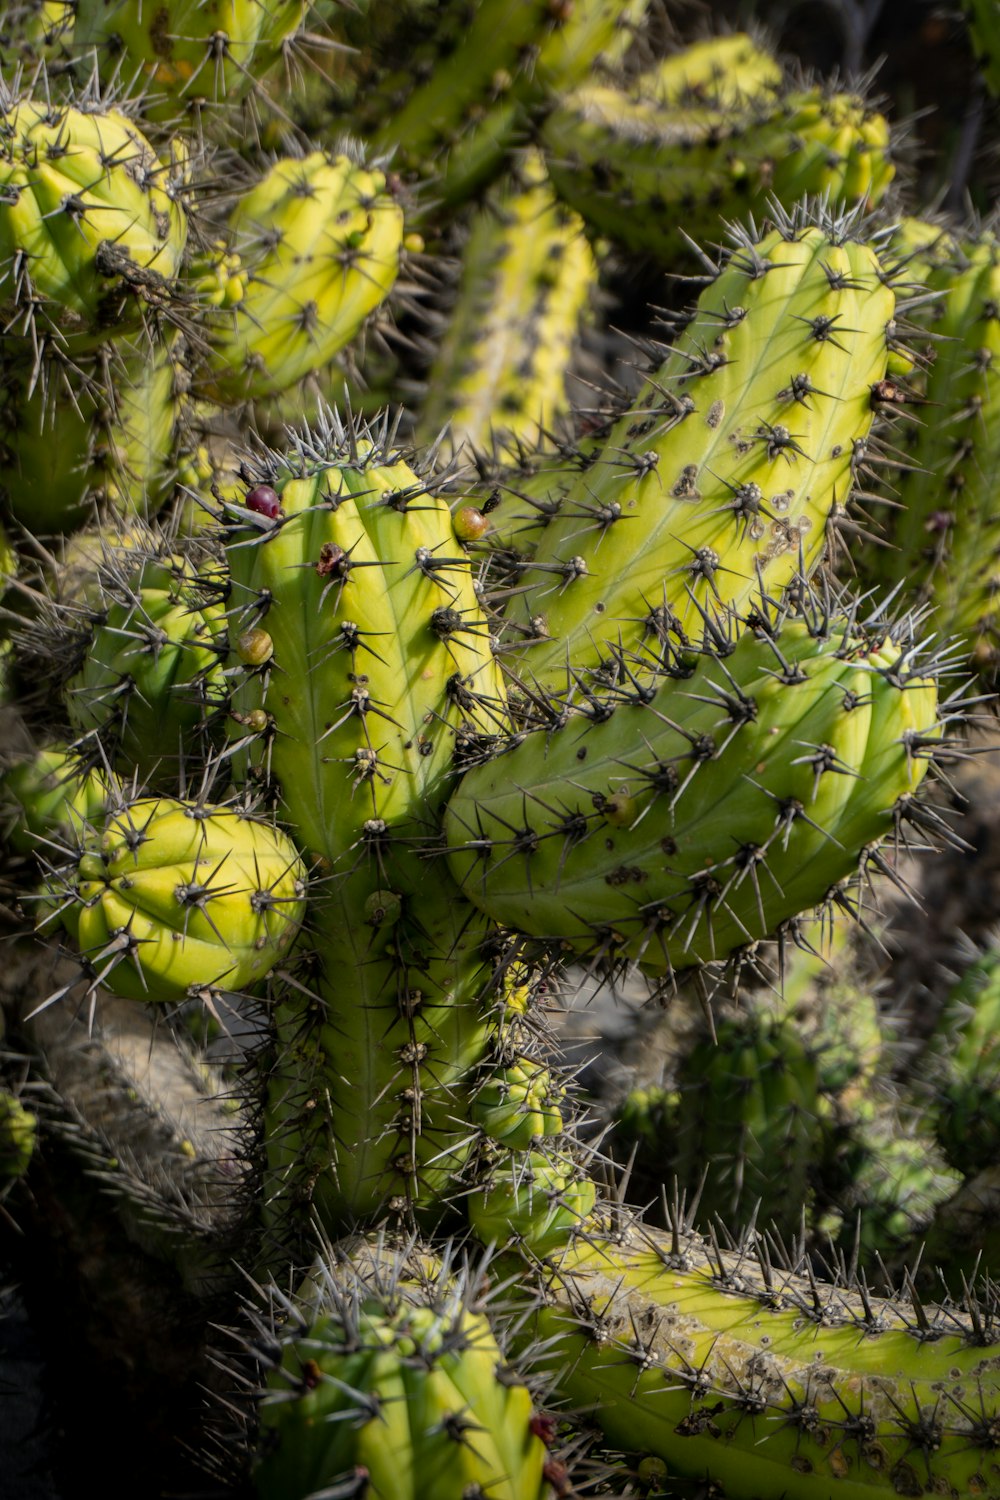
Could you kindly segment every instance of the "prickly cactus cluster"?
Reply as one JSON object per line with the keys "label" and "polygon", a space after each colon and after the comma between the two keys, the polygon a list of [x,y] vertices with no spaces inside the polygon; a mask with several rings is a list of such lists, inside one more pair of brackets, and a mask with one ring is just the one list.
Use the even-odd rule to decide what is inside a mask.
{"label": "prickly cactus cluster", "polygon": [[[362,1500],[1000,1498],[1000,882],[990,882],[988,769],[1000,671],[1000,229],[923,206],[895,103],[806,73],[762,33],[693,26],[649,0],[315,0],[14,0],[0,19],[0,1029],[0,1261],[44,1362],[44,1389],[25,1419],[23,1494]],[[951,39],[996,82],[1000,16],[971,3]],[[583,994],[630,1017],[574,1040]],[[965,132],[991,127],[981,84]]]}

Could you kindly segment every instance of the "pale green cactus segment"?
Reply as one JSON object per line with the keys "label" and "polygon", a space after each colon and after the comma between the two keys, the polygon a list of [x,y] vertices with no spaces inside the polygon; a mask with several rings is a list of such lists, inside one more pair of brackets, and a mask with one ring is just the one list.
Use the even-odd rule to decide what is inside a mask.
{"label": "pale green cactus segment", "polygon": [[24,1175],[28,1170],[35,1148],[37,1132],[37,1116],[22,1103],[20,1099],[5,1088],[0,1088],[0,1184],[5,1186]]}
{"label": "pale green cactus segment", "polygon": [[470,1273],[447,1280],[444,1274],[404,1265],[396,1275],[379,1274],[377,1266],[324,1265],[313,1271],[297,1305],[275,1292],[273,1336],[281,1347],[261,1403],[261,1432],[254,1480],[260,1500],[301,1500],[351,1484],[371,1500],[454,1500],[458,1496],[490,1496],[492,1500],[549,1500],[553,1493],[544,1475],[548,1452],[532,1427],[533,1399],[504,1361],[487,1317],[476,1302]]}
{"label": "pale green cactus segment", "polygon": [[831,1500],[883,1500],[891,1496],[996,1495],[993,1431],[1000,1412],[996,1349],[982,1323],[953,1306],[943,1309],[877,1299],[859,1287],[826,1285],[757,1259],[751,1246],[729,1253],[686,1236],[617,1227],[613,1235],[580,1237],[561,1255],[548,1280],[545,1304],[524,1324],[523,1337],[540,1340],[539,1365],[569,1404],[592,1411],[610,1443],[629,1453],[659,1456],[677,1478],[710,1476],[730,1500]]}
{"label": "pale green cactus segment", "polygon": [[754,1215],[761,1229],[774,1228],[782,1235],[793,1238],[800,1228],[821,1136],[821,1105],[816,1064],[790,1023],[751,1013],[717,1021],[714,1035],[701,1035],[680,1061],[675,1080],[677,1095],[675,1133],[660,1143],[665,1182],[674,1174],[691,1202],[698,1196],[698,1223],[709,1229],[717,1217],[732,1227],[748,1223]]}
{"label": "pale green cactus segment", "polygon": [[154,515],[173,489],[173,441],[179,410],[174,394],[175,368],[166,343],[117,338],[114,347],[80,357],[71,367],[59,360],[42,360],[40,377],[29,389],[29,371],[12,368],[10,383],[0,397],[0,491],[11,513],[34,534],[70,531],[95,507],[135,515]]}
{"label": "pale green cactus segment", "polygon": [[636,96],[666,106],[688,106],[701,103],[712,107],[735,108],[756,96],[772,96],[781,88],[783,69],[775,57],[746,33],[737,32],[704,39],[668,56],[640,75],[635,84]]}
{"label": "pale green cactus segment", "polygon": [[139,323],[142,297],[155,298],[178,274],[185,245],[187,221],[167,167],[138,128],[119,111],[64,107],[29,99],[5,103],[0,166],[0,302],[5,324],[38,317],[61,338],[74,338],[74,347],[102,340]]}
{"label": "pale green cactus segment", "polygon": [[594,1184],[567,1153],[539,1150],[523,1153],[498,1151],[480,1163],[480,1182],[465,1200],[472,1230],[484,1245],[505,1248],[516,1245],[535,1256],[546,1256],[566,1246],[584,1227],[597,1199]]}
{"label": "pale green cactus segment", "polygon": [[187,106],[206,101],[211,104],[239,99],[255,88],[264,72],[281,56],[281,44],[300,28],[307,10],[306,0],[171,0],[170,6],[152,6],[140,0],[75,0],[74,50],[96,50],[102,79],[143,97],[143,112],[149,120],[169,120]]}
{"label": "pale green cactus segment", "polygon": [[1000,402],[994,368],[1000,352],[1000,249],[993,233],[984,232],[976,239],[962,242],[955,255],[926,266],[925,290],[940,295],[917,314],[933,334],[934,361],[918,384],[920,420],[905,435],[905,456],[909,468],[898,476],[892,492],[893,508],[885,531],[890,547],[874,548],[860,562],[871,581],[881,584],[903,580],[906,598],[931,607],[930,626],[944,639],[954,638],[986,675],[995,673],[1000,659],[1000,614],[996,603],[1000,585],[1000,536],[995,505],[996,476],[1000,467]]}
{"label": "pale green cactus segment", "polygon": [[1000,1154],[1000,954],[990,950],[968,968],[949,993],[919,1067],[921,1082],[930,1095],[930,1117],[938,1140],[950,1163],[965,1173],[973,1173],[994,1164]]}
{"label": "pale green cactus segment", "polygon": [[213,322],[210,394],[223,400],[260,399],[277,394],[331,361],[391,291],[398,274],[403,232],[402,211],[387,190],[384,173],[359,166],[351,158],[315,152],[303,158],[279,159],[263,179],[240,198],[229,219],[230,241],[243,266],[236,297],[231,286],[232,270],[223,277],[221,306]]}
{"label": "pale green cactus segment", "polygon": [[568,661],[576,673],[597,666],[610,647],[654,659],[667,627],[682,634],[700,629],[702,611],[719,616],[746,608],[761,582],[775,595],[803,566],[808,573],[822,555],[827,521],[847,503],[855,452],[863,447],[872,425],[871,385],[884,377],[895,300],[871,247],[814,225],[796,230],[789,226],[736,250],[720,276],[706,289],[672,352],[609,433],[602,456],[567,490],[521,576],[526,591],[512,604],[511,619],[527,636],[522,669],[548,687],[566,682]]}
{"label": "pale green cactus segment", "polygon": [[235,697],[238,710],[262,709],[274,726],[249,747],[251,758],[270,767],[303,845],[343,868],[353,864],[372,819],[396,832],[409,821],[411,838],[425,829],[445,793],[455,750],[465,737],[496,733],[503,725],[504,692],[486,617],[474,588],[472,564],[454,535],[450,508],[394,453],[346,437],[334,420],[327,438],[312,450],[304,440],[300,457],[274,476],[283,515],[273,521],[233,507],[237,521],[226,542],[233,582],[229,629],[235,645],[251,627],[266,633],[274,649]]}
{"label": "pale green cactus segment", "polygon": [[476,1092],[472,1113],[473,1122],[487,1135],[512,1150],[529,1150],[535,1141],[561,1133],[564,1121],[558,1105],[566,1093],[549,1068],[523,1057],[511,1065],[491,1071]]}
{"label": "pale green cactus segment", "polygon": [[99,578],[98,617],[82,668],[66,685],[67,708],[81,746],[101,743],[107,760],[123,774],[137,773],[146,786],[164,782],[175,786],[180,765],[192,765],[199,745],[206,751],[212,729],[229,697],[223,667],[227,647],[224,605],[181,556],[153,557],[133,572],[105,568]]}
{"label": "pale green cactus segment", "polygon": [[862,853],[893,828],[895,806],[916,791],[927,767],[926,747],[935,737],[936,687],[888,635],[867,643],[846,631],[817,639],[804,621],[788,621],[773,638],[747,633],[727,658],[702,657],[691,674],[594,715],[528,734],[510,754],[469,770],[449,805],[445,825],[453,870],[468,897],[501,923],[584,956],[600,952],[636,959],[653,974],[711,961],[773,933],[789,918],[822,902],[831,888],[850,875]]}
{"label": "pale green cactus segment", "polygon": [[670,268],[690,254],[688,237],[717,243],[724,219],[765,211],[770,197],[788,205],[807,195],[827,195],[832,202],[873,205],[883,196],[893,177],[887,121],[855,95],[825,93],[818,88],[751,100],[743,108],[673,107],[633,97],[608,86],[588,85],[569,97],[547,117],[541,136],[554,189],[600,234],[610,236],[630,250],[647,253]]}
{"label": "pale green cactus segment", "polygon": [[123,998],[175,1003],[192,994],[218,987],[237,990],[259,982],[289,950],[305,912],[305,871],[291,840],[276,828],[224,807],[154,797],[127,804],[87,840],[75,869],[67,874],[59,915],[100,980]]}
{"label": "pale green cactus segment", "polygon": [[458,298],[428,378],[428,396],[418,428],[418,438],[432,441],[447,422],[453,445],[490,450],[494,436],[505,435],[533,447],[570,410],[566,379],[579,326],[597,282],[597,266],[577,215],[555,202],[538,156],[532,155],[514,181],[510,181],[477,214],[465,249]]}
{"label": "pale green cactus segment", "polygon": [[20,853],[40,852],[52,863],[52,846],[68,841],[79,844],[92,826],[102,826],[109,812],[120,803],[121,787],[113,773],[85,768],[66,746],[53,746],[39,751],[30,759],[16,764],[6,771],[0,784],[5,812],[12,820],[7,842]]}
{"label": "pale green cactus segment", "polygon": [[970,35],[981,74],[990,92],[994,95],[1000,94],[1000,6],[996,0],[963,0],[963,8],[967,17]]}

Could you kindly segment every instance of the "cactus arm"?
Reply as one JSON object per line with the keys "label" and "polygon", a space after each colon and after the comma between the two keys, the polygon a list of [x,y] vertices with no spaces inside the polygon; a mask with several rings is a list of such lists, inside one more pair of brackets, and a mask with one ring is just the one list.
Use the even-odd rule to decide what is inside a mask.
{"label": "cactus arm", "polygon": [[826,1500],[832,1494],[863,1500],[902,1494],[916,1497],[937,1493],[943,1482],[962,1493],[997,1494],[992,1454],[998,1395],[993,1348],[972,1315],[869,1297],[862,1286],[824,1287],[805,1275],[777,1269],[750,1244],[742,1252],[719,1252],[685,1236],[629,1227],[615,1237],[581,1236],[552,1266],[543,1303],[525,1330],[539,1341],[539,1359],[567,1401],[593,1409],[607,1438],[629,1452],[658,1455],[679,1477],[713,1476],[731,1500],[769,1500],[793,1494],[801,1500]]}
{"label": "cactus arm", "polygon": [[587,954],[606,942],[652,969],[710,961],[774,931],[783,921],[818,902],[852,870],[859,853],[891,829],[895,804],[916,790],[927,760],[911,753],[915,737],[936,735],[934,685],[917,673],[901,688],[905,660],[891,641],[851,645],[835,627],[825,647],[802,621],[790,623],[773,638],[745,635],[724,664],[706,657],[690,677],[665,681],[647,701],[604,710],[596,724],[583,713],[558,729],[526,735],[510,754],[469,772],[449,805],[445,823],[455,873],[470,899],[503,924]]}
{"label": "cactus arm", "polygon": [[[644,656],[652,611],[662,606],[681,632],[698,626],[698,611],[746,610],[762,577],[771,591],[780,589],[803,564],[808,571],[822,554],[827,519],[847,500],[856,445],[863,445],[872,424],[870,385],[884,376],[894,297],[871,250],[813,227],[770,236],[739,251],[700,299],[694,318],[672,353],[609,435],[601,456],[569,489],[524,568],[525,591],[512,609],[512,619],[530,626],[523,668],[548,687],[565,680],[567,658],[577,672],[596,665],[611,646]],[[846,343],[834,331],[841,321],[855,331]],[[541,618],[547,637],[530,623]]]}

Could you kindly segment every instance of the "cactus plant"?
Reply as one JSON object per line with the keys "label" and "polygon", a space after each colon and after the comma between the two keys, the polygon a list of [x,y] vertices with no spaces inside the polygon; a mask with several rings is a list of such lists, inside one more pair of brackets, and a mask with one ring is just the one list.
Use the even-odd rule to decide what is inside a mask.
{"label": "cactus plant", "polygon": [[[949,833],[950,797],[926,792],[927,768],[962,761],[964,700],[952,650],[990,665],[996,417],[988,378],[993,232],[919,221],[905,196],[873,220],[897,160],[890,124],[861,99],[787,75],[764,45],[739,34],[668,52],[643,0],[322,4],[277,3],[75,4],[71,18],[27,0],[2,25],[24,71],[0,102],[1,501],[10,536],[0,614],[6,778],[0,920],[11,939],[0,1101],[15,1100],[0,1220],[26,1221],[25,1283],[33,1244],[70,1246],[37,1302],[66,1333],[54,1304],[76,1251],[102,1348],[162,1371],[149,1329],[177,1330],[169,1401],[136,1399],[117,1428],[148,1432],[154,1406],[226,1493],[563,1498],[577,1484],[615,1493],[704,1485],[735,1500],[997,1493],[998,1342],[991,1284],[928,1307],[907,1270],[903,1295],[878,1301],[867,1278],[929,1220],[953,1294],[971,1263],[954,1242],[985,1173],[962,1183],[901,1131],[925,1075],[885,1056],[871,977],[875,899],[922,868],[927,834]],[[628,1125],[681,1179],[664,1187],[665,1234],[642,1225],[548,1027],[568,991],[646,975],[699,1041],[670,1075],[630,1094]],[[642,321],[648,371],[602,311],[640,273],[636,251],[704,277],[692,307],[683,281],[664,290],[666,332]],[[853,497],[898,450],[900,408],[920,417],[890,531],[898,549],[873,562]],[[927,510],[958,430],[966,507],[928,563]],[[836,963],[822,934],[832,910],[864,918],[848,974],[824,981],[792,945]],[[442,260],[465,247],[466,280],[449,334],[433,303]],[[571,402],[564,368],[583,301],[592,303]],[[931,1052],[962,1063],[948,1010]],[[212,1419],[191,1415],[194,1381],[220,1396]],[[408,408],[366,421],[377,387]],[[191,1052],[189,1017],[197,1007],[211,1057]],[[591,256],[574,211],[614,247]],[[850,561],[885,594],[859,600]],[[155,1319],[128,1303],[152,1286]],[[849,200],[793,202],[806,189]]]}

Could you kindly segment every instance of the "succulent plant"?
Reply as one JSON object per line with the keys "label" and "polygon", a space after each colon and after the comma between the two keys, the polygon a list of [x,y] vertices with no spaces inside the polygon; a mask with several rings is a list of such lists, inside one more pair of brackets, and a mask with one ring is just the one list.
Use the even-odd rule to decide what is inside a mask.
{"label": "succulent plant", "polygon": [[[166,1380],[161,1418],[228,1494],[561,1500],[574,1493],[681,1493],[689,1480],[731,1500],[997,1494],[998,1314],[991,1282],[950,1301],[971,1264],[960,1226],[992,1236],[987,1130],[994,1116],[989,987],[948,1001],[916,1066],[887,1042],[872,957],[875,898],[919,867],[929,835],[950,835],[948,798],[927,774],[966,754],[969,663],[993,689],[997,414],[990,373],[997,309],[994,229],[919,220],[897,182],[894,129],[866,99],[792,76],[760,38],[735,33],[669,49],[644,0],[457,0],[305,7],[300,1],[22,4],[4,22],[0,51],[22,65],[0,95],[0,467],[4,769],[0,914],[12,959],[0,986],[10,1027],[0,1059],[4,1219],[25,1216],[33,1243],[77,1257],[108,1346],[174,1323],[177,1361],[147,1337],[141,1358]],[[636,1080],[608,1148],[662,1190],[659,1230],[637,1212],[547,1021],[583,966],[598,986],[646,975],[660,1004],[685,1012],[687,1043]],[[607,308],[641,266],[702,277],[693,301],[681,281],[638,369]],[[942,1304],[869,1290],[926,1226],[941,1255]],[[884,459],[903,466],[880,539],[858,521]],[[832,913],[863,918],[849,966],[824,936]],[[212,1420],[191,1416],[194,1383],[218,1396]],[[430,306],[450,279],[449,317]]]}

